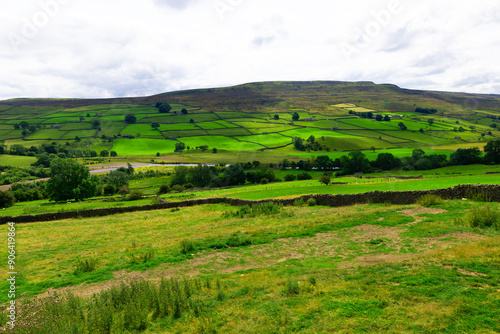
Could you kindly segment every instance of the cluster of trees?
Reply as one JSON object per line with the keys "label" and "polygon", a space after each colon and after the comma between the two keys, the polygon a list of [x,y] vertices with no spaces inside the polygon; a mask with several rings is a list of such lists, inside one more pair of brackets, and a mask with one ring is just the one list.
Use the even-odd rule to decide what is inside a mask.
{"label": "cluster of trees", "polygon": [[349,152],[349,154],[333,160],[326,156],[318,156],[314,159],[305,161],[301,160],[298,162],[290,162],[286,159],[280,162],[281,168],[297,168],[303,170],[309,170],[314,169],[323,170],[342,169],[336,175],[347,175],[361,172],[365,173],[377,170],[391,170],[401,168],[404,170],[426,170],[455,165],[486,164],[500,164],[500,140],[489,141],[484,148],[484,158],[479,148],[459,149],[452,153],[449,160],[446,155],[434,154],[427,154],[421,149],[414,149],[410,157],[397,158],[391,153],[379,153],[375,161],[369,161],[364,153],[360,151],[355,151]]}
{"label": "cluster of trees", "polygon": [[313,135],[311,135],[308,139],[304,141],[302,138],[298,137],[294,137],[293,140],[293,144],[295,149],[302,151],[310,150],[313,151],[319,151],[323,150],[323,146],[319,143]]}
{"label": "cluster of trees", "polygon": [[[170,184],[173,187],[179,185],[188,188],[197,187],[201,188],[206,187],[221,187],[242,185],[247,182],[252,183],[265,183],[278,181],[273,170],[266,167],[262,166],[257,162],[242,165],[238,163],[227,167],[220,167],[200,165],[193,167],[179,166],[174,169]],[[245,172],[245,167],[252,168],[256,166],[261,168],[256,169],[258,170]]]}
{"label": "cluster of trees", "polygon": [[8,149],[4,146],[0,144],[0,154],[6,154],[22,156],[33,156],[37,157],[39,161],[36,162],[35,165],[42,165],[49,168],[50,160],[56,157],[63,158],[97,157],[117,156],[117,151],[111,151],[103,150],[99,153],[94,150],[84,150],[72,147],[70,143],[60,144],[53,142],[52,144],[44,143],[39,146],[32,146],[28,148],[20,144],[11,145]]}
{"label": "cluster of trees", "polygon": [[[156,109],[157,107],[159,111],[159,113],[170,113],[170,112],[172,109],[171,105],[167,103],[163,102],[157,102],[155,105]],[[185,115],[185,114],[189,114],[188,113],[187,109],[183,108],[182,110],[181,108],[181,113]]]}
{"label": "cluster of trees", "polygon": [[375,118],[377,122],[378,121],[384,121],[388,122],[392,120],[391,119],[388,115],[383,116],[379,114],[377,114]]}
{"label": "cluster of trees", "polygon": [[22,135],[25,136],[29,134],[30,133],[34,133],[37,129],[41,128],[41,125],[31,125],[26,121],[21,121],[20,123],[16,124],[14,124],[14,128],[15,130],[19,130],[22,129]]}

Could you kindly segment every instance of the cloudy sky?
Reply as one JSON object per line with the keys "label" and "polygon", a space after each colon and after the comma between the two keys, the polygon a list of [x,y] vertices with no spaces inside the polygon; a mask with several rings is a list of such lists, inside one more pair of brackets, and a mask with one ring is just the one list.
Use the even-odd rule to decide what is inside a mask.
{"label": "cloudy sky", "polygon": [[0,99],[19,97],[117,97],[150,95],[167,91],[196,88],[227,86],[256,81],[303,80],[373,81],[377,83],[392,83],[404,88],[500,94],[500,3],[495,0],[460,1],[444,0],[355,0],[347,1],[325,0],[92,0],[0,0]]}

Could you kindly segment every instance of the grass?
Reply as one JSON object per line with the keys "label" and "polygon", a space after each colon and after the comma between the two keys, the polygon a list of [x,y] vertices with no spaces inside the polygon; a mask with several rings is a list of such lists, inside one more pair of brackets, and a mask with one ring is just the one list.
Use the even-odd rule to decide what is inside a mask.
{"label": "grass", "polygon": [[160,151],[160,153],[173,152],[175,149],[175,145],[176,141],[168,140],[160,140],[141,138],[136,138],[132,139],[115,139],[112,149],[118,153],[118,155],[135,154],[141,155],[142,154],[148,154],[153,155]]}
{"label": "grass", "polygon": [[[153,332],[222,332],[226,333],[319,332],[497,332],[500,303],[496,296],[500,279],[498,260],[500,253],[499,231],[494,230],[482,231],[454,224],[453,219],[464,211],[479,208],[484,204],[469,201],[446,201],[438,206],[444,213],[421,215],[418,223],[401,210],[418,210],[418,206],[362,205],[334,209],[318,206],[293,207],[294,215],[261,215],[243,218],[222,216],[229,207],[222,205],[183,208],[179,211],[153,211],[96,218],[18,225],[20,263],[24,271],[18,290],[31,295],[51,287],[74,286],[83,281],[100,283],[91,286],[93,292],[106,288],[91,299],[86,285],[72,288],[77,296],[47,298],[45,305],[30,305],[20,319],[41,314],[59,322],[64,333],[69,323],[83,333],[88,325],[94,331],[107,323],[120,330]],[[105,284],[113,271],[128,275],[122,268],[143,271],[153,282],[134,281],[129,285],[113,286]],[[80,260],[98,258],[100,262],[89,271],[75,275],[75,265]],[[160,280],[165,274],[172,277],[189,276],[194,279]],[[218,241],[227,243],[225,248],[216,247]],[[39,333],[59,333],[52,328]],[[438,227],[440,234],[428,234]],[[152,250],[155,256],[143,255]],[[27,320],[27,327],[35,322]],[[282,208],[286,212],[293,208]]]}
{"label": "grass", "polygon": [[180,141],[185,143],[187,146],[194,147],[205,145],[208,145],[210,149],[214,148],[226,150],[239,151],[248,151],[255,150],[263,148],[263,146],[257,144],[239,141],[230,137],[216,136],[200,136],[198,137],[187,137],[179,138]]}
{"label": "grass", "polygon": [[1,165],[3,165],[15,167],[25,167],[29,166],[36,161],[36,157],[22,156],[2,155],[1,158]]}

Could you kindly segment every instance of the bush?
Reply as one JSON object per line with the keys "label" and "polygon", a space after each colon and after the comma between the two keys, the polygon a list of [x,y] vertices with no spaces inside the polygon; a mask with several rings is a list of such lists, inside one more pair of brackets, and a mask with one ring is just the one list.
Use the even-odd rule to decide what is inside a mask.
{"label": "bush", "polygon": [[304,200],[301,198],[299,199],[294,201],[293,205],[296,206],[304,206],[305,204]]}
{"label": "bush", "polygon": [[270,181],[266,178],[262,178],[260,181],[260,184],[268,184],[269,182]]}
{"label": "bush", "polygon": [[307,203],[308,206],[315,206],[316,204],[316,200],[313,198],[309,198],[306,203]]}
{"label": "bush", "polygon": [[157,194],[159,195],[169,193],[171,190],[169,185],[167,184],[164,184],[160,185],[160,186],[159,190]]}
{"label": "bush", "polygon": [[138,190],[134,190],[130,193],[129,197],[129,200],[137,200],[142,199],[144,195],[142,191]]}
{"label": "bush", "polygon": [[442,203],[443,201],[443,199],[439,196],[431,194],[427,194],[419,198],[415,203],[425,207],[429,207],[434,205],[438,205]]}
{"label": "bush", "polygon": [[467,199],[478,202],[490,202],[490,200],[486,194],[485,193],[469,190],[466,195]]}
{"label": "bush", "polygon": [[272,202],[267,203],[255,205],[251,207],[247,205],[240,207],[236,212],[228,211],[224,212],[223,216],[227,218],[236,217],[242,218],[247,217],[254,217],[260,215],[271,215],[276,214],[281,212],[283,205],[281,204],[276,204]]}
{"label": "bush", "polygon": [[83,273],[91,272],[95,270],[97,268],[98,260],[96,259],[88,259],[82,260],[80,259],[76,265],[76,268],[74,274],[77,275]]}
{"label": "bush", "polygon": [[310,174],[303,172],[305,173],[301,173],[297,175],[297,179],[300,180],[308,180],[312,179],[312,176]]}
{"label": "bush", "polygon": [[467,221],[470,227],[479,228],[493,227],[497,230],[500,226],[500,213],[496,209],[489,205],[486,206],[474,208],[470,211],[467,217]]}
{"label": "bush", "polygon": [[109,184],[105,184],[103,188],[103,194],[106,196],[110,196],[115,194],[116,193],[116,189],[114,185]]}
{"label": "bush", "polygon": [[15,201],[15,198],[11,191],[0,191],[0,208],[4,208],[9,207],[13,205]]}
{"label": "bush", "polygon": [[284,179],[286,181],[292,181],[296,180],[296,179],[295,175],[289,174],[285,176]]}
{"label": "bush", "polygon": [[183,192],[185,189],[186,188],[182,185],[178,185],[178,184],[171,187],[172,191],[174,191],[178,193]]}
{"label": "bush", "polygon": [[129,193],[130,191],[128,185],[124,185],[122,186],[118,189],[118,193],[121,195],[124,195]]}
{"label": "bush", "polygon": [[195,251],[196,247],[195,243],[192,240],[184,239],[180,242],[181,253],[186,254],[189,252]]}

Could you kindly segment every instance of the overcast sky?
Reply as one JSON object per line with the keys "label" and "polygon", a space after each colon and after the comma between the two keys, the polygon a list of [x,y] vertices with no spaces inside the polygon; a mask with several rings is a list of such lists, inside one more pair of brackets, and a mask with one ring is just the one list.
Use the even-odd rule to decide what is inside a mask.
{"label": "overcast sky", "polygon": [[404,88],[500,94],[500,2],[493,0],[459,1],[445,0],[353,0],[347,1],[325,0],[94,0],[0,0],[0,99],[19,97],[117,97],[140,96],[184,89],[227,86],[257,81],[304,80],[373,81],[377,83],[392,83]]}

